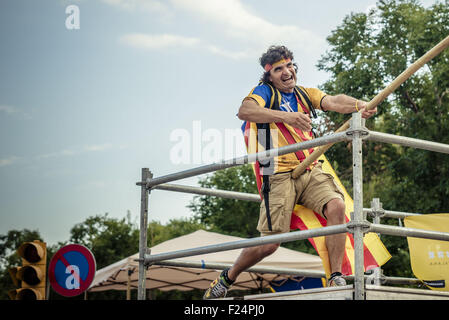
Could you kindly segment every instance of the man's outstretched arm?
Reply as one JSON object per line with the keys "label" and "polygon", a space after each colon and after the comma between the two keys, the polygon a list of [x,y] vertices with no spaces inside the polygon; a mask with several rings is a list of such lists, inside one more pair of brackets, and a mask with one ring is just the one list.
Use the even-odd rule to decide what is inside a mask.
{"label": "man's outstretched arm", "polygon": [[323,110],[328,111],[333,111],[344,114],[351,113],[359,111],[362,113],[362,118],[368,118],[374,115],[377,111],[377,107],[370,110],[366,110],[367,102],[342,94],[333,96],[331,95],[327,95],[323,98],[321,106]]}

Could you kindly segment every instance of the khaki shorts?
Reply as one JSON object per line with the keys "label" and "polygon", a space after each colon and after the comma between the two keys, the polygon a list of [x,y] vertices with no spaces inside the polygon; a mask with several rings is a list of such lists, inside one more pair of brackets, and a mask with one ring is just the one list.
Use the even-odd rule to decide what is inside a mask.
{"label": "khaki shorts", "polygon": [[292,172],[282,173],[269,176],[270,189],[269,198],[270,214],[272,226],[272,231],[269,231],[267,220],[264,200],[262,199],[258,224],[257,229],[262,236],[288,232],[290,231],[291,215],[296,203],[303,205],[326,218],[323,211],[326,204],[331,200],[337,198],[344,201],[343,190],[336,184],[332,175],[322,171],[320,162],[310,171],[305,171],[301,176],[296,179],[292,179]]}

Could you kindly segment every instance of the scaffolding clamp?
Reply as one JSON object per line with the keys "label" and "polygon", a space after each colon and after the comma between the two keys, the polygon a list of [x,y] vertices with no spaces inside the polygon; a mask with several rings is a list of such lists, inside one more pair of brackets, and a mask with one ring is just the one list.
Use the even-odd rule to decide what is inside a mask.
{"label": "scaffolding clamp", "polygon": [[[373,198],[373,200],[371,202],[371,210],[367,212],[369,213],[371,217],[376,218],[381,218],[385,216],[385,211],[382,206],[382,204],[379,199],[380,198]],[[379,223],[379,221],[375,221],[375,223]]]}
{"label": "scaffolding clamp", "polygon": [[350,121],[350,125],[349,128],[345,131],[347,136],[351,139],[352,139],[355,133],[358,133],[358,136],[363,140],[368,138],[370,133],[368,129],[365,126],[366,119],[362,118],[360,113],[354,113],[353,116]]}
{"label": "scaffolding clamp", "polygon": [[352,220],[348,222],[347,221],[346,227],[348,232],[354,234],[354,232],[355,228],[360,227],[361,227],[363,234],[370,232],[371,227],[371,223],[370,222],[366,220],[362,221],[356,221]]}

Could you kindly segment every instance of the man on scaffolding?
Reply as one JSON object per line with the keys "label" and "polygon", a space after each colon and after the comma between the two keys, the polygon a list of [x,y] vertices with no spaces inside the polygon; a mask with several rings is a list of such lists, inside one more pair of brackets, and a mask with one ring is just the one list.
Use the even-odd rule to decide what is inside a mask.
{"label": "man on scaffolding", "polygon": [[[249,154],[313,139],[311,116],[317,117],[315,110],[332,111],[345,114],[361,111],[363,118],[368,118],[376,113],[378,109],[365,110],[366,102],[342,94],[331,96],[315,88],[305,88],[297,85],[297,66],[293,61],[293,53],[284,46],[272,46],[260,57],[260,63],[264,70],[260,83],[244,98],[237,116],[244,121],[243,127]],[[263,236],[289,232],[292,212],[296,203],[311,209],[326,219],[328,226],[345,224],[345,212],[344,195],[330,174],[324,173],[321,168],[321,163],[317,161],[311,165],[296,180],[292,176],[292,172],[314,149],[309,149],[275,157],[269,161],[257,161],[255,170],[259,170],[263,180],[260,192],[263,196],[257,229]],[[205,292],[203,299],[211,299],[225,297],[228,290],[240,273],[249,268],[276,251],[280,244],[267,244],[260,246],[245,248],[230,269],[224,270]],[[333,287],[347,285],[341,273],[341,267],[345,250],[345,234],[326,235],[325,242],[328,250],[331,274],[328,284]]]}

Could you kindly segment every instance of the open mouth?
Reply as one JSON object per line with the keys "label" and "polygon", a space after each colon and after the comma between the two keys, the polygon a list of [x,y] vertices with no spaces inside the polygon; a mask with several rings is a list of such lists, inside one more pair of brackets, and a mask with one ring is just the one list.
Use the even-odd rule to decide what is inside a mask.
{"label": "open mouth", "polygon": [[293,80],[293,76],[291,75],[290,77],[284,79],[280,79],[284,82],[287,82]]}

